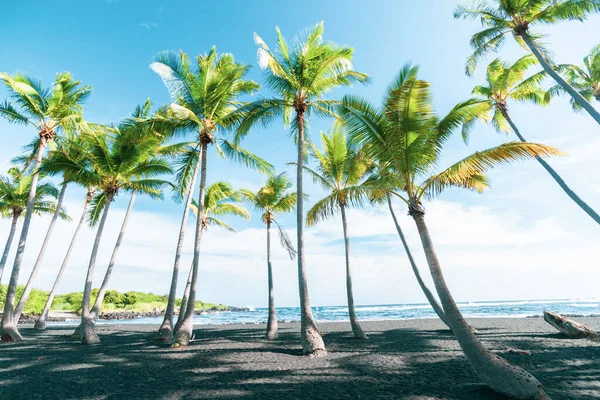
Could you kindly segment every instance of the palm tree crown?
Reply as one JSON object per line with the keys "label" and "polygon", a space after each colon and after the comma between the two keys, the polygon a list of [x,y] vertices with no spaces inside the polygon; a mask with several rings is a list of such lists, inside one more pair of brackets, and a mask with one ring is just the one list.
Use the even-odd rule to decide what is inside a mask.
{"label": "palm tree crown", "polygon": [[584,20],[591,13],[600,11],[600,2],[596,0],[548,0],[530,1],[508,0],[484,0],[482,1],[473,1],[470,7],[460,3],[454,13],[455,18],[479,19],[485,29],[473,35],[471,39],[471,45],[475,50],[468,60],[466,66],[466,71],[469,75],[474,72],[478,61],[491,52],[496,52],[504,42],[508,33],[513,33],[516,40],[524,47],[523,37],[527,36],[533,38],[537,47],[548,61],[548,52],[537,39],[541,38],[541,35],[528,31],[532,27],[551,24],[567,20]]}
{"label": "palm tree crown", "polygon": [[57,129],[74,130],[83,122],[81,114],[83,110],[82,104],[91,93],[91,86],[80,86],[80,81],[74,81],[71,75],[67,72],[57,74],[55,81],[50,89],[44,88],[40,80],[34,77],[19,73],[12,75],[0,72],[0,78],[4,83],[9,91],[9,97],[11,101],[0,104],[0,115],[13,123],[34,126],[39,133],[40,138],[45,142],[52,140],[56,133]]}
{"label": "palm tree crown", "polygon": [[[232,232],[236,231],[233,228],[218,218],[223,216],[232,215],[238,216],[248,220],[250,219],[250,214],[245,208],[237,204],[241,198],[240,193],[235,191],[227,182],[217,182],[207,187],[204,202],[204,211],[202,217],[202,225],[205,230],[210,226],[218,226],[226,229]],[[194,199],[190,208],[196,217],[198,212],[198,204]]]}
{"label": "palm tree crown", "polygon": [[[570,85],[574,87],[586,100],[591,101],[594,99],[600,102],[600,44],[593,48],[589,54],[583,60],[583,67],[568,64],[564,65],[558,65],[556,68],[563,73]],[[562,94],[565,92],[560,85],[556,85],[551,88],[551,94]],[[577,103],[570,99],[571,106],[577,111],[582,109]]]}
{"label": "palm tree crown", "polygon": [[321,140],[324,151],[322,152],[313,145],[310,146],[310,154],[317,162],[316,171],[306,166],[304,170],[310,174],[314,181],[330,192],[326,197],[316,202],[308,212],[306,221],[308,226],[314,225],[320,220],[333,216],[340,206],[360,206],[364,201],[376,196],[377,188],[362,181],[374,166],[372,160],[368,158],[358,146],[350,141],[345,132],[339,124],[335,124],[329,134],[321,133]]}
{"label": "palm tree crown", "polygon": [[261,219],[265,224],[269,225],[275,223],[278,228],[280,238],[282,246],[287,250],[292,259],[296,256],[296,251],[287,233],[283,230],[281,225],[276,219],[277,214],[291,212],[297,204],[297,194],[291,190],[292,184],[287,177],[285,172],[277,175],[273,174],[269,176],[264,186],[259,189],[256,193],[246,189],[241,189],[239,192],[243,201],[257,210],[262,212]]}

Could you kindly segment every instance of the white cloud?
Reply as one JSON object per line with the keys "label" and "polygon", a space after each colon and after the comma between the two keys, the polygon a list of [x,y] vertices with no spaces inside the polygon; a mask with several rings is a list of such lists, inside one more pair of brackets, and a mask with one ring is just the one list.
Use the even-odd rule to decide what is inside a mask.
{"label": "white cloud", "polygon": [[147,29],[154,29],[159,28],[160,24],[156,22],[142,22],[144,23],[139,23],[138,26],[139,27]]}

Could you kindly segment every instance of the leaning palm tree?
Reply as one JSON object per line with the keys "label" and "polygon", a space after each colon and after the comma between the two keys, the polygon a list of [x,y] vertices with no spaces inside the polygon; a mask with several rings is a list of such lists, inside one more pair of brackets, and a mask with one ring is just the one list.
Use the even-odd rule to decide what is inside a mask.
{"label": "leaning palm tree", "polygon": [[377,195],[378,188],[365,182],[365,178],[374,164],[357,145],[351,142],[339,124],[335,124],[329,134],[321,133],[322,152],[313,145],[310,146],[310,153],[317,163],[316,169],[304,166],[304,171],[309,173],[312,177],[314,182],[320,185],[329,192],[324,198],[317,201],[307,213],[306,226],[312,226],[335,215],[339,209],[341,216],[345,248],[346,284],[349,318],[354,336],[359,339],[368,339],[357,319],[354,302],[352,275],[350,263],[350,245],[346,212],[347,208],[361,206],[365,201]]}
{"label": "leaning palm tree", "polygon": [[381,165],[394,171],[397,180],[402,182],[402,193],[396,192],[391,193],[404,202],[417,226],[432,278],[445,313],[446,320],[475,371],[486,384],[496,391],[519,399],[544,398],[543,388],[537,379],[527,372],[492,353],[477,339],[459,310],[446,283],[424,219],[425,210],[422,203],[425,197],[433,197],[449,187],[456,187],[479,190],[485,189],[487,180],[483,174],[495,166],[517,160],[560,154],[558,150],[540,144],[512,142],[476,153],[436,174],[431,174],[440,159],[444,144],[456,128],[475,118],[489,106],[484,102],[471,99],[458,104],[445,117],[438,117],[434,111],[429,84],[417,77],[418,68],[406,65],[388,89],[380,109],[359,98],[346,95],[340,114],[353,139],[362,146],[366,154],[376,159]]}
{"label": "leaning palm tree", "polygon": [[[367,75],[352,70],[353,47],[323,41],[324,26],[322,21],[306,32],[304,36],[297,39],[291,51],[277,27],[278,42],[276,51],[272,51],[260,37],[255,34],[255,42],[259,45],[258,58],[260,66],[268,71],[265,78],[268,87],[274,90],[276,97],[257,100],[242,108],[242,116],[238,129],[238,137],[242,137],[255,125],[268,125],[276,118],[282,117],[286,126],[290,126],[296,140],[297,150],[297,197],[303,199],[303,185],[302,176],[305,147],[305,127],[307,120],[312,114],[322,117],[328,117],[334,114],[332,109],[335,101],[324,99],[325,95],[335,88],[350,85],[354,82],[367,82]],[[307,284],[304,243],[304,211],[302,201],[299,201],[297,207],[297,242],[299,287],[301,322],[301,341],[304,354],[315,356],[326,355],[326,348],[312,315]]]}
{"label": "leaning palm tree", "polygon": [[[220,156],[230,158],[244,164],[249,167],[263,171],[271,171],[271,165],[222,136],[222,131],[232,127],[235,121],[234,112],[240,105],[239,96],[255,92],[260,86],[253,81],[244,79],[249,67],[236,61],[231,54],[218,54],[214,46],[208,54],[199,55],[196,60],[196,66],[192,66],[186,53],[163,52],[157,55],[151,67],[160,77],[168,90],[173,102],[164,113],[166,122],[172,122],[178,129],[194,133],[200,162],[199,213],[203,215],[206,185],[208,146],[212,144]],[[185,316],[179,330],[173,333],[173,346],[187,345],[192,335],[196,285],[199,267],[200,245],[203,231],[200,219],[197,220],[194,244],[193,270],[190,295]],[[182,222],[172,278],[169,300],[174,305],[179,263],[177,253],[181,251],[180,246],[183,240],[185,221],[184,214]],[[188,184],[182,186],[188,189],[187,198],[193,195],[193,183],[197,174],[197,168],[192,168],[193,162],[188,169],[189,173]],[[161,327],[162,333],[158,337],[170,336],[167,331],[172,323],[171,318]],[[189,203],[186,200],[185,215]]]}
{"label": "leaning palm tree", "polygon": [[547,74],[551,76],[562,89],[569,94],[578,105],[584,109],[600,124],[600,114],[577,89],[570,85],[560,74],[551,60],[548,52],[540,41],[543,36],[529,31],[532,26],[546,25],[568,20],[576,20],[583,21],[592,13],[600,11],[600,0],[548,0],[526,1],[504,0],[485,0],[483,1],[472,1],[472,6],[459,5],[454,14],[455,18],[472,19],[479,19],[485,29],[473,35],[471,39],[471,45],[475,50],[468,60],[466,66],[467,74],[471,75],[474,71],[479,60],[492,52],[496,52],[504,42],[507,34],[511,33],[518,43],[531,51]]}
{"label": "leaning palm tree", "polygon": [[90,305],[92,280],[99,246],[111,203],[121,191],[132,193],[132,198],[137,193],[144,193],[159,199],[162,195],[161,188],[166,185],[165,181],[154,177],[161,174],[168,174],[173,171],[165,160],[155,155],[156,142],[163,139],[159,136],[146,136],[141,138],[136,134],[130,134],[128,130],[123,131],[116,127],[98,127],[93,135],[89,135],[89,156],[86,169],[82,169],[79,163],[64,164],[60,166],[60,170],[79,174],[85,177],[86,181],[91,183],[98,188],[99,193],[90,202],[89,219],[98,226],[87,272],[82,305],[82,315],[80,335],[83,344],[99,343],[99,338],[95,331],[95,322]]}
{"label": "leaning palm tree", "polygon": [[80,81],[74,81],[69,73],[58,73],[55,81],[50,89],[44,88],[38,79],[20,73],[12,76],[5,73],[0,73],[0,78],[7,87],[11,102],[0,103],[0,116],[15,124],[31,125],[37,130],[39,138],[33,171],[32,182],[22,229],[5,301],[1,329],[3,342],[23,339],[18,332],[14,318],[14,304],[16,296],[16,289],[28,234],[39,175],[37,171],[42,160],[47,144],[53,140],[56,134],[63,130],[68,131],[73,131],[79,128],[83,122],[81,105],[91,92],[91,86],[80,86]]}
{"label": "leaning palm tree", "polygon": [[[59,141],[56,147],[44,160],[40,169],[43,173],[56,174],[61,174],[65,177],[69,176],[69,181],[86,188],[81,216],[73,234],[68,248],[42,312],[35,323],[34,328],[38,330],[42,330],[46,328],[49,311],[60,282],[66,268],[80,231],[85,223],[88,207],[96,191],[93,181],[86,181],[86,174],[79,174],[76,168],[70,167],[73,165],[79,165],[82,172],[86,167],[86,163],[89,158],[89,151],[87,144],[86,135],[77,137],[68,137]],[[70,166],[64,171],[62,166]]]}
{"label": "leaning palm tree", "polygon": [[256,193],[244,189],[240,190],[240,194],[245,202],[262,213],[261,219],[266,226],[267,234],[267,267],[268,289],[268,318],[265,338],[272,341],[278,337],[278,325],[275,306],[273,276],[271,253],[271,227],[274,223],[278,230],[281,244],[284,249],[288,252],[290,259],[294,259],[296,255],[296,251],[293,246],[292,241],[276,219],[276,215],[282,213],[291,212],[296,205],[297,201],[297,194],[290,191],[292,185],[284,172],[278,175],[272,174],[267,180],[264,186],[259,189]]}
{"label": "leaning palm tree", "polygon": [[[30,191],[30,187],[33,179],[31,175],[23,175],[18,168],[14,167],[8,171],[8,176],[0,176],[0,216],[11,218],[11,227],[9,233],[0,262],[0,280],[1,280],[18,222],[26,208]],[[33,204],[33,213],[37,215],[50,214],[54,215],[58,205],[48,199],[51,198],[57,198],[59,192],[55,186],[49,183],[45,183],[38,186]],[[63,213],[62,217],[67,217]]]}
{"label": "leaning palm tree", "polygon": [[[559,65],[555,68],[564,75],[567,81],[574,88],[590,103],[594,99],[600,102],[600,44],[593,48],[589,54],[583,60],[583,67],[567,64],[563,65]],[[553,95],[566,93],[560,85],[555,85],[550,90]],[[581,107],[571,98],[570,102],[575,111],[580,111]]]}
{"label": "leaning palm tree", "polygon": [[[497,59],[488,65],[486,76],[486,84],[474,87],[473,93],[488,102],[490,109],[483,114],[482,119],[490,121],[493,127],[500,132],[509,133],[511,129],[522,142],[527,142],[509,115],[508,110],[508,101],[523,102],[525,101],[543,105],[548,104],[551,94],[540,87],[540,81],[544,78],[544,74],[536,74],[524,80],[524,75],[531,66],[537,64],[536,58],[532,55],[526,55],[512,64],[505,63]],[[583,200],[569,187],[558,173],[542,158],[536,159],[572,200],[595,221],[600,224],[600,215]]]}

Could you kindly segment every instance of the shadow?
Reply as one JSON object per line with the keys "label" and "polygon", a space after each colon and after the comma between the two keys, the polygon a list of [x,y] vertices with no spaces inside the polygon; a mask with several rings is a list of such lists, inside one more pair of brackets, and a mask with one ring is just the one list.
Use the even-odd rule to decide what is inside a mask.
{"label": "shadow", "polygon": [[[328,356],[314,359],[300,355],[298,324],[282,324],[277,341],[264,340],[264,325],[197,326],[194,332],[195,339],[188,347],[173,349],[168,343],[152,341],[151,327],[131,325],[97,326],[102,344],[84,347],[71,335],[74,327],[51,327],[44,331],[22,328],[25,341],[0,345],[0,399],[62,399],[85,398],[120,399],[305,399],[448,399],[506,399],[482,384],[475,375],[450,331],[437,328],[439,324],[425,322],[362,322],[369,340],[355,340],[346,323],[320,324],[329,352]],[[594,399],[600,392],[600,344],[582,340],[564,339],[541,324],[524,319],[514,322],[476,321],[482,342],[494,352],[535,375],[553,399]],[[529,350],[531,355],[507,353],[507,348]]]}

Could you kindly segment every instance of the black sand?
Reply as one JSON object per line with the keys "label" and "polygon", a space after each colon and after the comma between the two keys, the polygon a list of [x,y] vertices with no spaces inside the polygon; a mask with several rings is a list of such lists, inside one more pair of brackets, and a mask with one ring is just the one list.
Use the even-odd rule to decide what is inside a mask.
{"label": "black sand", "polygon": [[[262,339],[264,325],[197,326],[195,332],[196,340],[186,349],[173,349],[150,340],[157,326],[139,325],[113,325],[100,327],[101,345],[83,346],[69,336],[74,328],[50,328],[44,333],[25,327],[21,330],[26,340],[20,343],[0,345],[0,399],[287,399],[503,399],[479,382],[449,331],[435,320],[363,322],[363,326],[369,337],[368,342],[352,339],[348,323],[320,323],[330,353],[326,358],[314,359],[300,356],[297,324],[281,324],[279,340],[271,343]],[[544,385],[547,392],[553,399],[600,399],[600,343],[563,338],[540,318],[530,319],[474,319],[470,322],[481,331],[479,336],[490,349],[534,374]],[[600,329],[600,318],[581,318],[577,320],[596,329]],[[531,351],[531,355],[507,353],[507,347]]]}

